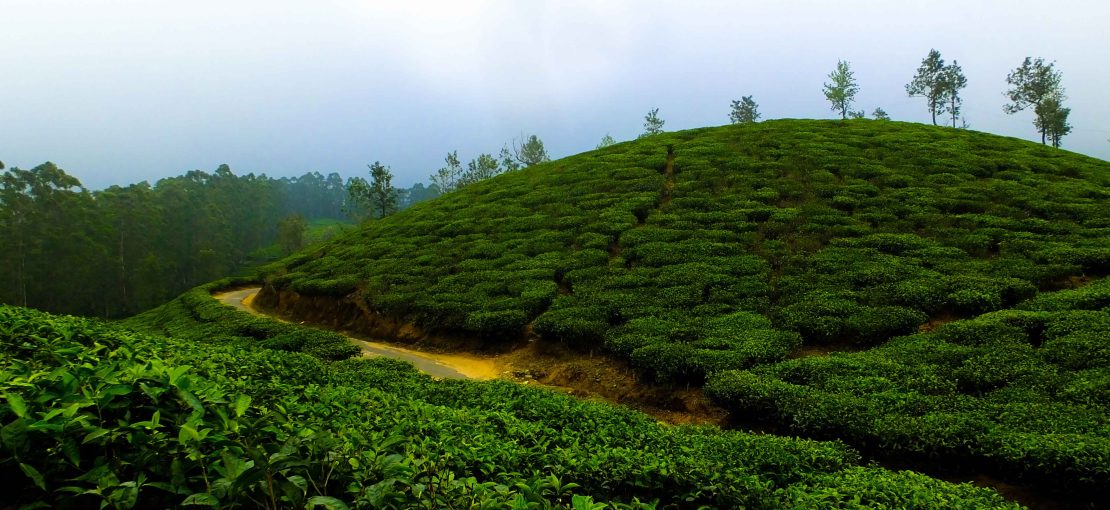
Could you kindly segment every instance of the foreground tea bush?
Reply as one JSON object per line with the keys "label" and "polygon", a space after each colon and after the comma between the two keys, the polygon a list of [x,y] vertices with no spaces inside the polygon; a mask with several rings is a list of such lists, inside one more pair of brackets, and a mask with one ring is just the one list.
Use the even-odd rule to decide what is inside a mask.
{"label": "foreground tea bush", "polygon": [[[238,338],[238,327],[181,316],[171,322],[183,333],[190,322],[210,336],[207,341],[133,333],[118,326],[0,306],[0,469],[5,481],[5,507],[112,508],[199,506],[262,508],[750,508],[878,506],[893,508],[1015,508],[992,491],[858,465],[859,457],[843,444],[728,432],[710,428],[663,426],[636,412],[513,384],[430,380],[403,363],[387,360],[326,361],[304,354],[259,348],[253,339]],[[166,315],[184,312],[184,308],[162,310]]]}
{"label": "foreground tea bush", "polygon": [[150,331],[202,341],[217,338],[232,340],[245,340],[262,347],[292,352],[301,352],[326,360],[342,360],[358,354],[360,350],[342,335],[328,330],[300,327],[240,312],[213,299],[212,292],[252,282],[253,278],[226,278],[194,288],[162,306],[127,320],[129,324]]}

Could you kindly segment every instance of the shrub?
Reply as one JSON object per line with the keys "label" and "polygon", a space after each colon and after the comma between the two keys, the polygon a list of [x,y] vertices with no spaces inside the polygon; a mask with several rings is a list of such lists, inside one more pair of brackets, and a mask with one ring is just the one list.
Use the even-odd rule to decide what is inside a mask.
{"label": "shrub", "polygon": [[504,310],[489,312],[474,312],[467,315],[465,326],[467,330],[475,332],[487,337],[510,338],[515,338],[519,337],[523,328],[528,322],[528,316],[522,310]]}
{"label": "shrub", "polygon": [[771,329],[771,321],[766,317],[762,315],[746,311],[739,311],[727,315],[716,317],[708,321],[707,326],[711,334],[718,334],[739,333],[743,331],[761,329]]}
{"label": "shrub", "polygon": [[599,307],[579,306],[551,309],[544,313],[535,319],[532,324],[534,330],[545,338],[583,347],[591,347],[600,345],[609,326],[608,321],[608,311]]}
{"label": "shrub", "polygon": [[861,307],[851,314],[845,321],[846,334],[854,338],[857,343],[875,343],[887,340],[891,337],[910,333],[916,330],[918,326],[929,320],[926,315],[918,311],[902,307],[886,306],[884,307]]}
{"label": "shrub", "polygon": [[826,342],[836,340],[844,337],[847,331],[846,319],[859,310],[859,305],[852,301],[832,295],[822,294],[812,294],[801,302],[785,307],[777,313],[778,321],[782,327],[796,331],[806,338],[818,342]]}
{"label": "shrub", "polygon": [[695,350],[686,344],[666,342],[648,344],[632,351],[630,358],[634,366],[647,370],[655,376],[659,381],[680,381],[699,382],[704,375],[703,371],[697,364],[695,358]]}

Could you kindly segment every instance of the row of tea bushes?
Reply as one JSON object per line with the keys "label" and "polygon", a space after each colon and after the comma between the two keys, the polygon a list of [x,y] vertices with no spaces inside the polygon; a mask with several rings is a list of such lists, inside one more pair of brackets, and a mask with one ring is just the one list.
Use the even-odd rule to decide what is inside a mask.
{"label": "row of tea bushes", "polygon": [[722,372],[709,380],[705,392],[735,413],[763,413],[796,432],[816,437],[836,437],[866,449],[930,459],[965,459],[1012,478],[1095,496],[1110,480],[1110,348],[1110,280],[1105,279],[1074,290],[1043,294],[1014,310],[1006,310],[944,325],[932,332],[903,337],[864,352],[794,359],[746,370]]}
{"label": "row of tea bushes", "polygon": [[[230,322],[200,322],[183,308],[165,309],[164,314],[182,314],[175,338],[132,332],[115,325],[0,306],[0,425],[0,468],[8,490],[0,498],[6,506],[147,508],[180,506],[346,508],[705,508],[863,507],[914,508],[1019,508],[988,489],[946,483],[916,474],[860,466],[858,454],[842,444],[724,431],[715,428],[663,426],[633,411],[505,382],[434,381],[416,372],[410,365],[390,360],[325,361],[305,354],[259,349]],[[184,331],[189,320],[205,332],[197,335]]]}

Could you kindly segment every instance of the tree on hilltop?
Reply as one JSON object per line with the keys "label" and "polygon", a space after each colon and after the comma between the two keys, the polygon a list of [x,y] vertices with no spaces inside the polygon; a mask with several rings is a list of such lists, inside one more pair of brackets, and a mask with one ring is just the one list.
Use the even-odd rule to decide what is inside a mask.
{"label": "tree on hilltop", "polygon": [[644,119],[644,131],[638,138],[642,138],[659,134],[663,132],[663,128],[665,121],[658,116],[659,108],[654,108],[648,112]]}
{"label": "tree on hilltop", "polygon": [[616,142],[614,138],[607,133],[606,133],[599,143],[596,147],[596,149],[600,149],[614,145]]}
{"label": "tree on hilltop", "polygon": [[513,171],[551,160],[543,144],[536,134],[531,135],[526,138],[522,135],[518,138],[514,138],[503,147],[500,153],[501,163],[505,171]]}
{"label": "tree on hilltop", "polygon": [[481,181],[495,176],[502,172],[501,167],[497,159],[489,153],[484,153],[468,163],[467,169],[459,180],[458,186],[461,187]]}
{"label": "tree on hilltop", "polygon": [[1060,100],[1057,97],[1053,96],[1044,100],[1041,104],[1036,107],[1035,112],[1036,116],[1035,123],[1038,129],[1045,133],[1048,139],[1054,147],[1059,148],[1062,137],[1071,132],[1072,126],[1066,121],[1070,113],[1070,108],[1063,107]]}
{"label": "tree on hilltop", "polygon": [[943,78],[945,70],[945,63],[938,50],[931,49],[926,57],[922,62],[912,80],[905,87],[907,94],[911,97],[925,97],[930,112],[933,125],[937,125],[937,114],[942,113],[944,100],[944,89]]}
{"label": "tree on hilltop", "polygon": [[439,193],[444,194],[454,190],[458,187],[460,177],[462,176],[463,170],[456,151],[449,152],[445,159],[445,166],[438,169],[436,173],[431,175],[429,179],[432,185],[438,186]]}
{"label": "tree on hilltop", "polygon": [[945,111],[950,115],[952,122],[952,127],[956,128],[959,117],[962,100],[959,95],[959,91],[967,86],[967,81],[958,62],[954,60],[951,65],[945,66],[941,73],[940,82],[943,91],[941,97],[945,104]]}
{"label": "tree on hilltop", "polygon": [[378,212],[378,218],[384,217],[396,209],[398,197],[398,190],[390,183],[393,176],[389,168],[380,164],[381,163],[376,161],[369,167],[371,172],[370,193],[370,202]]}
{"label": "tree on hilltop", "polygon": [[346,207],[348,213],[354,216],[361,216],[361,211],[368,211],[371,216],[381,218],[396,210],[399,196],[398,190],[392,185],[391,181],[393,176],[389,168],[376,161],[369,166],[371,180],[367,181],[360,177],[354,177],[349,180],[347,185],[349,202]]}
{"label": "tree on hilltop", "polygon": [[753,100],[751,95],[743,96],[741,100],[734,100],[731,104],[730,120],[733,124],[742,123],[752,123],[757,121],[761,116],[758,110],[758,104]]}
{"label": "tree on hilltop", "polygon": [[[1059,115],[1059,106],[1053,110],[1042,105],[1051,99],[1060,105],[1066,97],[1061,84],[1062,74],[1054,69],[1054,63],[1045,64],[1043,59],[1026,57],[1021,66],[1008,74],[1006,81],[1011,87],[1005,94],[1011,102],[1003,106],[1004,113],[1011,114],[1032,108],[1036,116],[1034,124],[1042,136],[1042,145],[1047,143],[1050,128],[1055,122],[1047,116]],[[1066,114],[1064,122],[1066,125]]]}
{"label": "tree on hilltop", "polygon": [[858,85],[850,68],[850,63],[846,61],[838,61],[837,67],[828,77],[832,83],[825,83],[823,91],[827,99],[831,104],[831,110],[839,112],[843,119],[847,119],[851,110],[851,106],[859,89]]}

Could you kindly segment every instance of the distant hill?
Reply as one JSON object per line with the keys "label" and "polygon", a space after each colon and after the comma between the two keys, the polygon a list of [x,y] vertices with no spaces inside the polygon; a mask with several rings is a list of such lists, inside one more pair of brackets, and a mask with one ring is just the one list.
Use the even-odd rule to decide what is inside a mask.
{"label": "distant hill", "polygon": [[[508,344],[530,336],[591,350],[601,348],[662,382],[704,384],[709,395],[736,413],[759,413],[795,433],[844,439],[855,445],[922,458],[972,459],[973,464],[1014,479],[1044,477],[1043,484],[1091,488],[1110,481],[1110,433],[1105,428],[1110,400],[1110,287],[1100,278],[1110,271],[1110,163],[1024,141],[977,132],[897,122],[782,120],[662,134],[543,164],[481,182],[372,223],[321,248],[297,254],[265,270],[266,287],[258,302],[311,316],[330,300],[389,325],[412,324],[421,332],[482,337],[489,344]],[[393,327],[392,332],[413,338],[413,329]]]}

